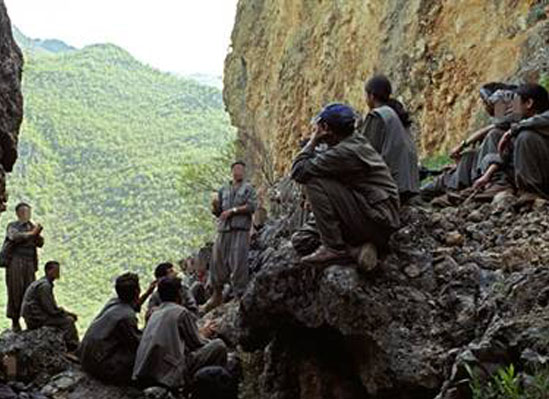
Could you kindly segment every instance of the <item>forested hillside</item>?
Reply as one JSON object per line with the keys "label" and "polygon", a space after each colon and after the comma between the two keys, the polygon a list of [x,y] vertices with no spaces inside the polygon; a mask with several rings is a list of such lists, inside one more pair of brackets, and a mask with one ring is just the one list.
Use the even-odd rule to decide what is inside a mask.
{"label": "forested hillside", "polygon": [[[219,90],[155,70],[140,63],[124,50],[112,45],[97,45],[75,50],[61,42],[31,40],[18,33],[17,38],[26,55],[24,78],[25,116],[19,147],[21,156],[9,181],[9,208],[2,220],[2,228],[14,217],[13,208],[20,201],[27,201],[34,205],[34,220],[44,224],[45,247],[41,254],[41,261],[54,258],[62,262],[62,278],[57,287],[59,303],[81,314],[80,327],[85,327],[111,293],[113,278],[124,270],[136,270],[143,276],[142,287],[146,288],[155,264],[164,260],[177,261],[212,235],[212,220],[208,213],[209,183],[217,183],[226,176],[222,157],[230,157],[229,149],[233,136]],[[197,181],[197,189],[187,180],[204,175],[201,165],[206,165],[214,172],[221,168],[213,177],[207,175],[208,185]],[[0,299],[5,302],[5,288],[2,283]]]}

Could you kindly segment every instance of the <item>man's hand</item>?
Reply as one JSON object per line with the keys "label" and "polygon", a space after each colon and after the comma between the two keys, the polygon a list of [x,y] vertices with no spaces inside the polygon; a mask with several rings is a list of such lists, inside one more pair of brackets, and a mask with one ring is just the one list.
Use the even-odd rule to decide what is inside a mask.
{"label": "man's hand", "polygon": [[158,284],[158,280],[155,280],[150,283],[148,288],[146,292],[149,294],[151,294],[156,288]]}
{"label": "man's hand", "polygon": [[329,132],[325,129],[319,124],[315,124],[313,128],[312,134],[310,140],[311,144],[315,147],[319,144],[322,139],[329,135]]}
{"label": "man's hand", "polygon": [[487,174],[485,174],[482,176],[474,182],[473,187],[474,190],[476,191],[483,190],[490,182],[490,176]]}
{"label": "man's hand", "polygon": [[210,320],[206,321],[203,327],[199,330],[202,335],[206,338],[210,338],[212,336],[216,333],[218,327],[218,323],[214,320]]}
{"label": "man's hand", "polygon": [[511,131],[512,130],[508,130],[502,137],[498,145],[498,150],[500,154],[502,154],[507,150],[508,150],[511,143],[512,136]]}
{"label": "man's hand", "polygon": [[44,227],[40,224],[37,224],[33,229],[32,231],[31,229],[31,234],[37,236],[42,232],[43,228]]}
{"label": "man's hand", "polygon": [[223,211],[220,216],[220,219],[224,221],[230,218],[233,214],[232,210],[225,210],[227,211]]}

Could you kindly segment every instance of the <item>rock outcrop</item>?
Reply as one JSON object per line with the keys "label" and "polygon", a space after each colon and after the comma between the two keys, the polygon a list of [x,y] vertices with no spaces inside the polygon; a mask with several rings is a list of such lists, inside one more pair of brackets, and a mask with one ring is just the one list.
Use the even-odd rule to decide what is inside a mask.
{"label": "rock outcrop", "polygon": [[107,386],[83,373],[78,365],[65,356],[66,349],[62,334],[59,330],[46,327],[41,329],[30,331],[26,331],[16,334],[6,330],[0,337],[0,398],[13,399],[45,399],[49,398],[58,399],[147,399],[151,398],[166,399],[172,399],[170,395],[151,396],[151,392],[145,392],[129,387]]}
{"label": "rock outcrop", "polygon": [[543,368],[549,351],[546,345],[549,332],[548,299],[549,272],[546,267],[549,263],[548,202],[540,200],[526,205],[508,198],[495,204],[475,204],[438,211],[407,209],[403,211],[404,226],[391,240],[392,251],[372,274],[361,275],[352,267],[335,265],[323,268],[299,264],[288,240],[296,222],[302,219],[301,211],[295,208],[267,226],[259,241],[256,263],[260,270],[243,299],[235,322],[242,348],[251,353],[244,365],[254,372],[245,371],[244,398],[307,399],[319,398],[426,399],[471,399],[467,367],[478,372],[480,378],[486,378],[498,368],[513,364],[519,372],[527,375]]}
{"label": "rock outcrop", "polygon": [[21,85],[23,61],[23,55],[15,42],[12,34],[11,23],[3,0],[0,0],[0,212],[5,211],[7,199],[6,188],[6,173],[11,172],[17,157],[17,148],[19,129],[22,122],[23,112],[23,99],[21,91]]}
{"label": "rock outcrop", "polygon": [[365,110],[363,87],[365,80],[375,72],[385,73],[393,80],[396,94],[410,109],[417,122],[421,151],[425,154],[443,150],[462,138],[478,122],[480,105],[478,94],[480,84],[495,80],[538,80],[541,74],[549,72],[547,45],[549,41],[549,26],[540,1],[533,0],[441,1],[436,0],[338,1],[298,0],[240,0],[232,37],[232,49],[226,60],[224,79],[224,99],[232,120],[261,180],[285,172],[299,140],[307,132],[310,119],[325,103],[332,101],[346,101],[361,111]]}

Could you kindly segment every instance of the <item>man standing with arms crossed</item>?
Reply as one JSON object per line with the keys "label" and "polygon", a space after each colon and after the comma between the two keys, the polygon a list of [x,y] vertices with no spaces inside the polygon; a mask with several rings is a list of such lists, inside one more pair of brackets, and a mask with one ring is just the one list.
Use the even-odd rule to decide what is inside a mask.
{"label": "man standing with arms crossed", "polygon": [[12,330],[16,332],[22,330],[19,321],[21,314],[21,309],[24,295],[26,290],[35,279],[38,263],[37,248],[41,248],[45,242],[40,235],[42,228],[41,224],[34,225],[31,221],[31,206],[25,203],[21,203],[16,206],[16,213],[18,220],[9,224],[7,228],[7,240],[10,244],[9,254],[4,254],[6,267],[6,281],[8,298],[7,311],[7,317],[12,320]]}

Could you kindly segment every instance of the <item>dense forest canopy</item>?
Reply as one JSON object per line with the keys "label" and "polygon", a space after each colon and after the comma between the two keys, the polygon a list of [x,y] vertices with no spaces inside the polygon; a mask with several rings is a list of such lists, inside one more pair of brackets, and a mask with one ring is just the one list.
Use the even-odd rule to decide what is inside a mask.
{"label": "dense forest canopy", "polygon": [[[152,271],[156,263],[166,260],[177,261],[192,252],[201,243],[213,237],[212,219],[208,211],[209,191],[230,175],[226,165],[231,157],[234,132],[224,111],[220,89],[153,69],[139,62],[123,49],[109,44],[91,46],[78,50],[58,40],[31,40],[16,30],[16,38],[25,53],[24,83],[25,115],[19,146],[20,158],[8,182],[9,209],[2,217],[2,228],[15,217],[14,208],[19,201],[29,201],[34,207],[34,220],[43,224],[46,244],[40,255],[40,268],[47,259],[58,259],[62,265],[62,278],[56,289],[59,303],[81,315],[78,327],[85,328],[112,292],[112,280],[124,270],[138,271],[142,277],[142,289],[152,278]],[[6,297],[3,283],[0,298],[4,309]],[[2,319],[4,328],[8,320]]]}

